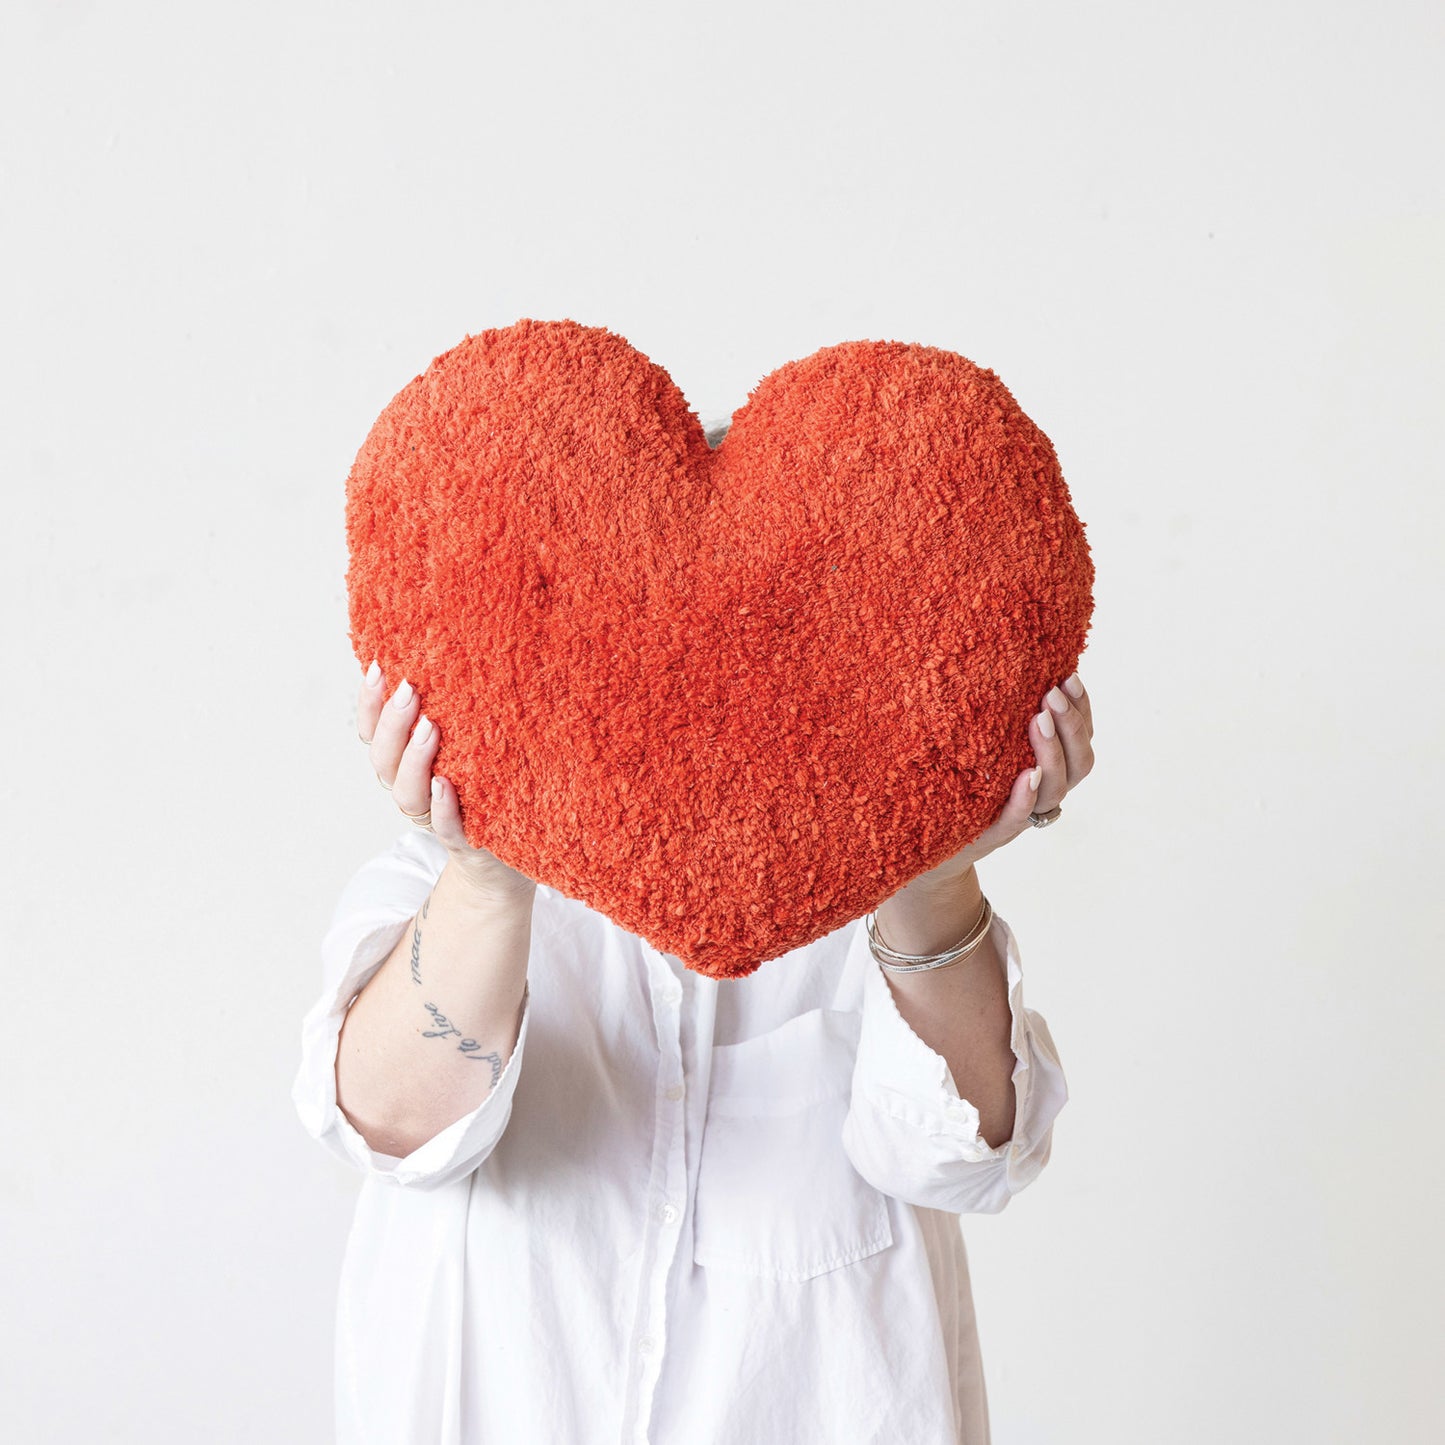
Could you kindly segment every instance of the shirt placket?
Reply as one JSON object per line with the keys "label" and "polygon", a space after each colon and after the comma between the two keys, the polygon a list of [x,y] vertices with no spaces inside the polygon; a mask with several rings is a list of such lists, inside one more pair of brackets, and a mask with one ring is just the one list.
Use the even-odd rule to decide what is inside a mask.
{"label": "shirt placket", "polygon": [[628,1354],[634,1384],[631,1409],[625,1413],[623,1445],[648,1441],[648,1425],[666,1340],[667,1281],[677,1250],[686,1211],[685,1088],[681,1025],[684,994],[681,964],[643,944],[658,1051],[652,1153],[646,1204],[648,1215],[644,1236],[643,1269],[636,1322]]}

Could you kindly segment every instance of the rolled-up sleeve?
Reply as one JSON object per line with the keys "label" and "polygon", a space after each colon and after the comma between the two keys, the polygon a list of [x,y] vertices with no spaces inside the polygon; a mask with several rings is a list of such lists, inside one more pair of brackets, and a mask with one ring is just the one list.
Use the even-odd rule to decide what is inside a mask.
{"label": "rolled-up sleeve", "polygon": [[400,1159],[371,1149],[337,1103],[335,1069],[341,1031],[349,1005],[392,951],[432,889],[446,861],[445,847],[431,835],[412,828],[389,848],[363,865],[345,885],[321,944],[322,992],[302,1021],[300,1065],[292,1089],[293,1101],[305,1130],[340,1159],[366,1174],[403,1187],[436,1188],[467,1176],[488,1156],[501,1136],[509,1119],[528,1027],[529,993],[524,995],[518,1040],[494,1087],[481,1104]]}
{"label": "rolled-up sleeve", "polygon": [[977,1106],[960,1096],[945,1059],[919,1037],[900,1013],[883,971],[871,955],[863,921],[855,923],[850,949],[862,952],[849,961],[862,969],[864,979],[861,1028],[843,1137],[844,1148],[857,1171],[880,1191],[918,1205],[955,1213],[997,1213],[1039,1174],[1051,1154],[1053,1121],[1068,1098],[1062,1067],[1045,1019],[1023,1004],[1021,963],[1016,939],[1007,922],[995,913],[992,936],[1006,957],[1016,1109],[1012,1137],[993,1148],[981,1136]]}

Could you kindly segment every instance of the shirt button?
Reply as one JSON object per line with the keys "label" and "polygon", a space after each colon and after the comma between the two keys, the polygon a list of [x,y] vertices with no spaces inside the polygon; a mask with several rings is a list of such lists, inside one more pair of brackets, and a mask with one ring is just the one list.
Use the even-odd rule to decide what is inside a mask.
{"label": "shirt button", "polygon": [[676,1206],[670,1203],[665,1203],[660,1210],[660,1217],[665,1224],[670,1224],[676,1221],[679,1216],[679,1211]]}
{"label": "shirt button", "polygon": [[656,1347],[656,1339],[649,1335],[641,1338],[639,1342],[639,1347],[642,1353],[647,1354],[652,1354]]}
{"label": "shirt button", "polygon": [[670,1101],[676,1101],[681,1099],[684,1094],[684,1086],[681,1084],[677,1084],[668,1088],[665,1093],[665,1098]]}

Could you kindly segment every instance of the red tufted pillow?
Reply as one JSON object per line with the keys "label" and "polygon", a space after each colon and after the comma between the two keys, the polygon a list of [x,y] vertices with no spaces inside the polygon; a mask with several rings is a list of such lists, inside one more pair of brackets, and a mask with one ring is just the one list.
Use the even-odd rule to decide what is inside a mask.
{"label": "red tufted pillow", "polygon": [[363,443],[346,483],[351,643],[361,665],[379,658],[391,686],[408,677],[442,735],[435,767],[457,787],[468,838],[529,876],[589,905],[704,975],[739,976],[856,918],[978,836],[1000,812],[1016,775],[1034,762],[1026,728],[1045,691],[1075,668],[1092,618],[1093,561],[1052,446],[994,374],[945,349],[894,342],[844,342],[778,368],[755,387],[715,452],[669,374],[607,329],[528,319],[466,337],[396,394]]}

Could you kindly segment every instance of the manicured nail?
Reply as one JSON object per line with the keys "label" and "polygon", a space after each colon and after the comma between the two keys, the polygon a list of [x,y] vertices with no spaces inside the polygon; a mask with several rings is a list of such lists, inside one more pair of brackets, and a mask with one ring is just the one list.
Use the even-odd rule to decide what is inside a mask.
{"label": "manicured nail", "polygon": [[1068,701],[1063,692],[1056,686],[1046,694],[1045,701],[1048,707],[1061,715],[1068,711]]}
{"label": "manicured nail", "polygon": [[408,680],[403,679],[392,699],[393,705],[399,709],[403,709],[410,705],[413,695],[413,690]]}
{"label": "manicured nail", "polygon": [[1042,776],[1042,766],[1040,765],[1033,768],[1029,775],[1031,792],[1037,792]]}
{"label": "manicured nail", "polygon": [[431,784],[431,792],[433,800],[437,801],[441,799],[444,793],[445,787],[444,780],[439,776],[433,776]]}
{"label": "manicured nail", "polygon": [[378,661],[373,659],[365,675],[365,681],[367,685],[373,687],[377,684],[381,677],[381,671]]}
{"label": "manicured nail", "polygon": [[1052,714],[1046,710],[1037,714],[1041,733],[1046,738],[1054,738],[1056,731]]}
{"label": "manicured nail", "polygon": [[1064,682],[1064,687],[1073,698],[1077,699],[1083,695],[1084,687],[1076,671]]}
{"label": "manicured nail", "polygon": [[412,734],[412,741],[420,744],[426,742],[432,734],[432,723],[423,713],[419,718]]}

